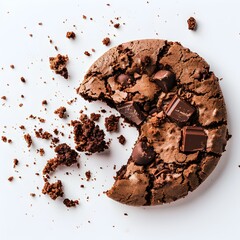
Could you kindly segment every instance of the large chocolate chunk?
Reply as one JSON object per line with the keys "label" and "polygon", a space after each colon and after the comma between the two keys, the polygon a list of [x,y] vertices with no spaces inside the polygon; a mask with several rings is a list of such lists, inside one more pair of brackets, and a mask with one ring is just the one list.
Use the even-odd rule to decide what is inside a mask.
{"label": "large chocolate chunk", "polygon": [[135,146],[132,153],[132,160],[136,163],[134,164],[141,165],[147,165],[151,163],[154,159],[155,157],[155,153],[152,147],[148,146],[146,142],[138,142]]}
{"label": "large chocolate chunk", "polygon": [[203,150],[205,149],[207,141],[207,136],[203,128],[201,127],[191,126],[187,126],[182,128],[182,145],[181,150],[184,152],[191,152]]}
{"label": "large chocolate chunk", "polygon": [[171,72],[167,70],[158,70],[160,71],[156,72],[153,78],[153,79],[156,83],[162,90],[163,92],[168,93],[173,87],[175,83],[175,75]]}
{"label": "large chocolate chunk", "polygon": [[167,115],[169,117],[174,120],[178,123],[183,123],[187,122],[194,112],[195,110],[195,108],[188,103],[183,100],[176,95],[173,98],[168,105],[165,110],[165,112]]}
{"label": "large chocolate chunk", "polygon": [[120,104],[117,107],[117,109],[120,113],[121,114],[129,120],[137,125],[139,125],[144,121],[145,117],[145,116],[140,109],[137,103],[132,101],[131,101]]}

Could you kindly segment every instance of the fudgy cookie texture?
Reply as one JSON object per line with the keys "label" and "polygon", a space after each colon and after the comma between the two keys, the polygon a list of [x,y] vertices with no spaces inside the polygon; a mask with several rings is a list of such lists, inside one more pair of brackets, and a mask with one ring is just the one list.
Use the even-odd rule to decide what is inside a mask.
{"label": "fudgy cookie texture", "polygon": [[177,42],[169,42],[164,40],[151,39],[147,40],[141,40],[124,43],[111,49],[102,56],[91,66],[77,92],[87,100],[100,100],[117,109],[123,118],[124,118],[139,130],[139,136],[128,162],[117,173],[113,187],[106,193],[110,198],[125,204],[138,206],[145,205],[154,205],[172,202],[187,195],[189,191],[195,190],[208,176],[216,166],[225,148],[228,138],[226,109],[218,78],[209,69],[209,65],[197,54],[192,52]]}

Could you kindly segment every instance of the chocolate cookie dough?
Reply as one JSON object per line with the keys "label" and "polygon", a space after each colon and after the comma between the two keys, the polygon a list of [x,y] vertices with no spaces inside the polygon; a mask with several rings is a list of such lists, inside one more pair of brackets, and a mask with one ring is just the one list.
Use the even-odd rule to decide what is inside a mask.
{"label": "chocolate cookie dough", "polygon": [[134,41],[122,44],[109,50],[92,65],[85,76],[77,92],[87,100],[100,100],[117,109],[123,118],[139,130],[139,136],[136,142],[131,155],[127,162],[117,173],[113,187],[106,193],[110,198],[125,204],[138,206],[145,205],[154,205],[172,202],[187,195],[189,191],[193,191],[206,179],[216,166],[225,148],[228,138],[226,109],[218,78],[210,71],[209,66],[198,54],[192,52],[177,42],[170,42],[163,40],[152,39]]}

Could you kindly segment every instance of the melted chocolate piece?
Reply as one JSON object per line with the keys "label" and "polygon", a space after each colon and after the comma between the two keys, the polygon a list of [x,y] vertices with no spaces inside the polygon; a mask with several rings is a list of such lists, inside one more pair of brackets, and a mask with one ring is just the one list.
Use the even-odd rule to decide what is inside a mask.
{"label": "melted chocolate piece", "polygon": [[117,109],[119,112],[121,114],[129,120],[137,125],[139,125],[144,121],[145,117],[145,116],[140,109],[137,103],[132,101],[131,101],[120,104],[117,107]]}
{"label": "melted chocolate piece", "polygon": [[155,157],[155,153],[152,147],[149,147],[146,142],[138,142],[135,146],[132,153],[132,159],[135,163],[137,165],[147,165],[151,163],[154,159]]}
{"label": "melted chocolate piece", "polygon": [[176,95],[173,98],[168,105],[165,110],[165,112],[169,118],[170,118],[178,123],[186,123],[195,111],[195,108],[188,103],[183,100]]}
{"label": "melted chocolate piece", "polygon": [[156,83],[162,90],[163,92],[168,93],[173,87],[175,83],[175,75],[171,72],[167,70],[158,70],[160,71],[156,72],[153,78],[153,79]]}
{"label": "melted chocolate piece", "polygon": [[207,141],[207,136],[203,128],[201,127],[191,126],[187,126],[182,128],[182,146],[181,148],[183,152],[191,152],[203,150],[205,149]]}

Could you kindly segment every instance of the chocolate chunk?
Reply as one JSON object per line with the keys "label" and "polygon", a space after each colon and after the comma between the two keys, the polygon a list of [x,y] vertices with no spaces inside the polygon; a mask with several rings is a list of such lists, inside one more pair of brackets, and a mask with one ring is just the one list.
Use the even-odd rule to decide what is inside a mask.
{"label": "chocolate chunk", "polygon": [[162,90],[163,92],[168,93],[173,87],[175,83],[175,75],[171,72],[167,70],[158,70],[160,71],[156,72],[153,78],[153,79],[156,83]]}
{"label": "chocolate chunk", "polygon": [[170,102],[165,110],[165,112],[167,115],[169,117],[179,123],[183,123],[187,122],[194,112],[195,110],[195,108],[188,103],[183,100],[176,95],[173,98]]}
{"label": "chocolate chunk", "polygon": [[147,165],[153,161],[155,157],[155,153],[153,149],[154,148],[149,147],[146,142],[138,142],[135,146],[132,153],[132,160],[136,163],[134,164],[141,165]]}
{"label": "chocolate chunk", "polygon": [[121,74],[117,77],[116,81],[123,86],[126,86],[128,83],[129,76],[125,74]]}
{"label": "chocolate chunk", "polygon": [[139,125],[144,121],[145,117],[141,110],[140,109],[137,103],[132,101],[131,101],[120,104],[117,107],[117,109],[120,113],[121,114],[129,120],[137,125]]}
{"label": "chocolate chunk", "polygon": [[183,152],[191,152],[203,150],[205,149],[207,141],[207,136],[203,128],[201,127],[191,126],[187,126],[182,128],[182,146],[181,148]]}

